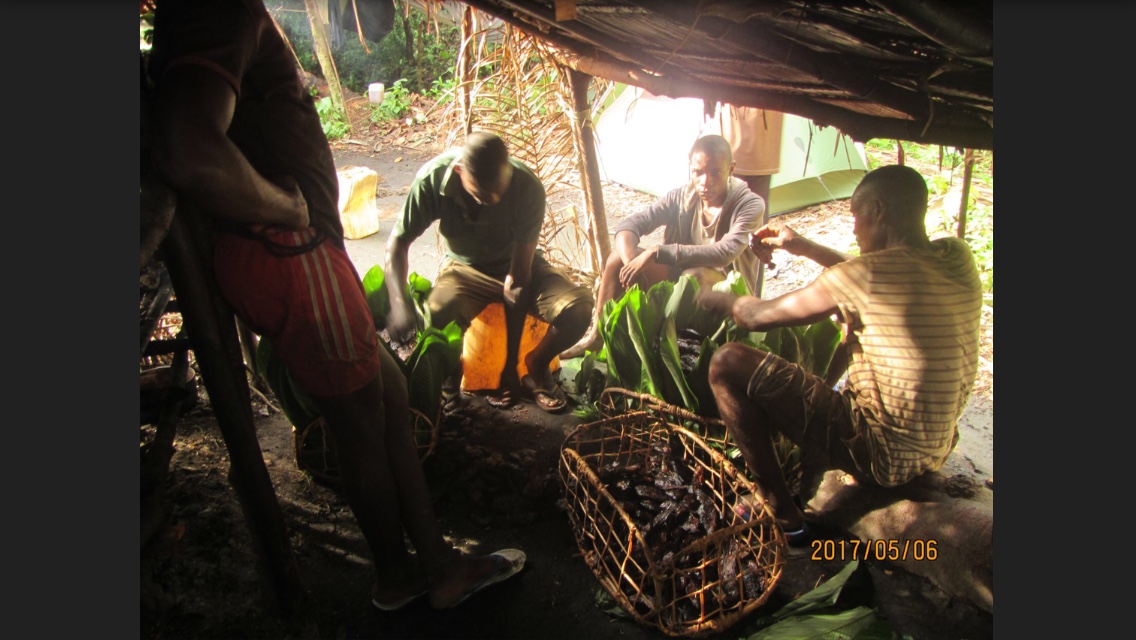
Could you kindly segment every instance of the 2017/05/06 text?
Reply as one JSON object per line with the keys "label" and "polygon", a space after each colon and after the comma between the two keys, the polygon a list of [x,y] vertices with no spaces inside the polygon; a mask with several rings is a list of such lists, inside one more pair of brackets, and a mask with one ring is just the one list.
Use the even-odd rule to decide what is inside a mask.
{"label": "2017/05/06 text", "polygon": [[812,551],[811,560],[820,561],[873,560],[905,561],[909,559],[917,561],[935,561],[938,556],[937,541],[933,539],[925,540],[919,539],[902,541],[897,539],[859,540],[861,539],[845,540],[811,540]]}

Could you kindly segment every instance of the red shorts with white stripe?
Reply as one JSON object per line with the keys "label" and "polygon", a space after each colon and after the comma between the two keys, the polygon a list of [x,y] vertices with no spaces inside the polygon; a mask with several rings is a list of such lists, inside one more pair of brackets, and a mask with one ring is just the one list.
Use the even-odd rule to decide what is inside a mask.
{"label": "red shorts with white stripe", "polygon": [[318,242],[316,229],[300,232],[281,232],[259,237],[223,232],[216,233],[214,259],[217,279],[223,296],[251,330],[268,338],[295,381],[305,392],[318,397],[332,397],[357,391],[379,374],[381,367],[378,337],[359,276],[345,251],[329,241]]}

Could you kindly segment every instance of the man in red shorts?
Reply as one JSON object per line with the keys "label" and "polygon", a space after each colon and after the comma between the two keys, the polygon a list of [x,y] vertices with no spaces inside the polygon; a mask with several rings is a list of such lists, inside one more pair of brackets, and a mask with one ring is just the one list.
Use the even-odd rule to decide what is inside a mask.
{"label": "man in red shorts", "polygon": [[[838,392],[820,378],[777,356],[732,341],[717,349],[710,363],[710,382],[721,415],[757,484],[792,544],[806,543],[809,535],[800,506],[795,504],[780,469],[770,436],[780,432],[800,446],[803,465],[819,471],[838,467],[862,482],[892,488],[941,467],[958,441],[957,421],[966,404],[977,373],[982,290],[971,248],[958,237],[929,240],[924,224],[928,187],[920,174],[907,166],[884,166],[867,174],[852,194],[851,208],[860,256],[850,257],[804,238],[777,221],[764,226],[750,239],[753,252],[767,262],[775,247],[813,260],[826,268],[812,284],[770,300],[700,291],[701,304],[731,314],[739,327],[753,332],[809,324],[835,314],[844,325],[844,345],[848,360],[831,366],[848,369],[847,385]],[[805,478],[803,494],[810,494],[815,478]]]}
{"label": "man in red shorts", "polygon": [[[409,423],[406,383],[393,360],[379,342],[358,276],[345,251],[338,206],[338,183],[333,158],[311,96],[302,88],[293,57],[260,0],[161,0],[158,4],[149,73],[157,88],[152,162],[155,169],[178,194],[180,212],[207,216],[215,231],[214,256],[216,276],[224,298],[254,331],[268,338],[298,385],[316,400],[337,448],[343,489],[379,569],[371,600],[381,609],[396,609],[427,593],[434,608],[452,607],[481,588],[515,574],[524,565],[524,553],[513,549],[478,557],[462,554],[445,541],[435,518]],[[418,554],[408,552],[403,535],[408,534]]]}

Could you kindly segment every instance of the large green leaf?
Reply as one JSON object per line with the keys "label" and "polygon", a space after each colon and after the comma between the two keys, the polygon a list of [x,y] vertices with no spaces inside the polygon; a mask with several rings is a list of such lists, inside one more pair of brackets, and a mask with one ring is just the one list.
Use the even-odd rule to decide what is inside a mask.
{"label": "large green leaf", "polygon": [[731,270],[723,281],[714,284],[712,288],[715,291],[730,293],[739,296],[743,296],[752,295],[745,280],[741,273],[735,270]]}
{"label": "large green leaf", "polygon": [[407,372],[408,398],[410,406],[432,418],[439,406],[443,384],[457,366],[461,353],[461,330],[456,323],[452,322],[441,330],[429,326],[419,334],[417,344],[404,366]]}
{"label": "large green leaf", "polygon": [[898,637],[888,623],[878,616],[875,609],[860,606],[848,610],[826,613],[795,615],[775,623],[749,636],[745,640],[894,640]]}
{"label": "large green leaf", "polygon": [[842,333],[839,325],[829,317],[807,327],[805,335],[813,355],[812,373],[822,378],[826,376],[831,364],[833,356],[842,338]]}
{"label": "large green leaf", "polygon": [[[698,281],[692,276],[688,274],[680,277],[673,287],[664,312],[666,316],[674,317],[676,331],[691,330],[697,331],[696,325],[700,314],[707,315],[696,302],[696,297],[699,290]],[[707,335],[705,332],[698,335]]]}
{"label": "large green leaf", "polygon": [[[667,316],[663,322],[663,327],[659,339],[659,345],[658,354],[666,370],[670,375],[666,389],[668,394],[673,395],[672,389],[677,391],[678,399],[666,398],[672,404],[680,404],[694,413],[698,413],[700,404],[696,396],[687,383],[685,376],[682,370],[678,347],[677,335],[675,327],[675,320],[673,316]],[[681,399],[681,403],[675,401]]]}
{"label": "large green leaf", "polygon": [[376,329],[383,329],[390,312],[390,305],[389,294],[385,285],[385,272],[379,265],[375,265],[363,277],[362,282],[367,302],[371,312]]}
{"label": "large green leaf", "polygon": [[656,308],[648,304],[645,296],[637,286],[632,286],[626,296],[629,301],[622,319],[642,372],[638,390],[656,397],[666,399],[664,370],[654,343],[659,330],[661,318]]}
{"label": "large green leaf", "polygon": [[[629,325],[625,317],[632,314],[632,297],[630,291],[617,301],[610,302],[605,306],[605,310],[609,308],[607,318],[601,329],[605,344],[603,352],[606,356],[609,379],[619,386],[633,390],[640,390],[642,375],[642,367],[629,332]],[[634,292],[638,293],[638,289],[633,287]]]}

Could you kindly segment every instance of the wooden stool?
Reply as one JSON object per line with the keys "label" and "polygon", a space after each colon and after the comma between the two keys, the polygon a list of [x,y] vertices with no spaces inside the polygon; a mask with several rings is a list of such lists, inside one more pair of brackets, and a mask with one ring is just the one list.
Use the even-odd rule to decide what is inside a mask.
{"label": "wooden stool", "polygon": [[[491,303],[485,307],[473,321],[464,334],[462,355],[463,375],[461,386],[463,391],[493,390],[500,386],[500,375],[504,367],[506,352],[506,330],[504,303]],[[523,359],[543,339],[550,326],[538,317],[527,315],[520,343],[518,359],[518,379],[529,373]],[[555,356],[550,364],[550,370],[555,371],[559,366],[559,358]]]}

